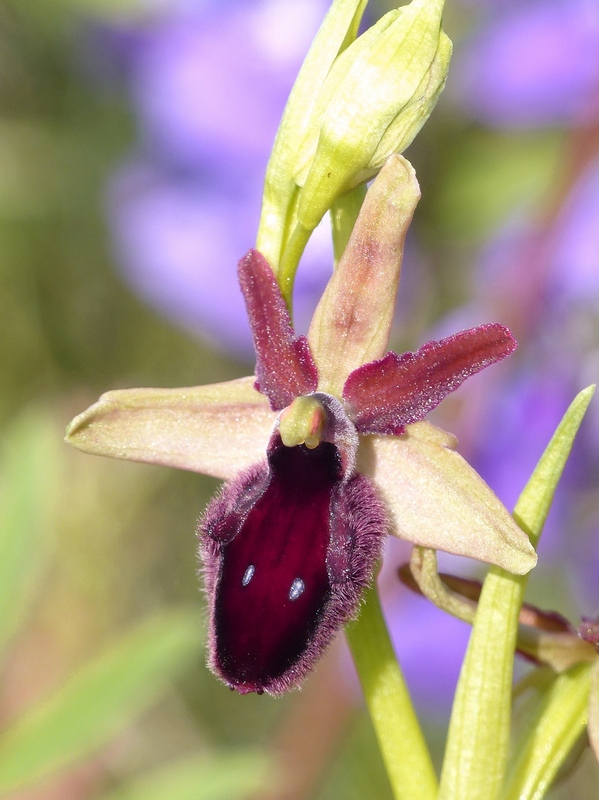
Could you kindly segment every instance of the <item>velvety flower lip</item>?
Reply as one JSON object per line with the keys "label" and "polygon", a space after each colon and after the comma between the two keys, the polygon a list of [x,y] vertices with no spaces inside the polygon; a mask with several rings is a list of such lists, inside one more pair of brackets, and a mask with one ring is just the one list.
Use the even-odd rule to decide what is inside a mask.
{"label": "velvety flower lip", "polygon": [[348,245],[319,304],[307,339],[295,336],[287,308],[267,260],[254,250],[239,263],[239,278],[246,302],[256,350],[256,387],[251,379],[181,390],[129,390],[109,393],[70,424],[67,440],[86,451],[191,469],[229,479],[199,522],[199,534],[211,617],[209,665],[233,689],[277,694],[299,684],[341,625],[355,615],[363,588],[371,581],[387,531],[421,545],[487,561],[521,574],[535,565],[536,556],[530,542],[486,484],[456,452],[454,438],[423,420],[424,415],[467,377],[512,353],[516,343],[505,327],[493,323],[426,344],[414,353],[385,355],[395,292],[373,292],[373,286],[397,286],[403,239],[419,194],[412,168],[401,156],[392,156],[370,188]]}
{"label": "velvety flower lip", "polygon": [[268,462],[254,467],[226,485],[209,506],[200,524],[200,547],[210,608],[209,665],[231,687],[244,694],[250,692],[278,694],[299,684],[340,627],[354,615],[362,591],[371,580],[387,525],[384,509],[367,477],[355,473],[343,481],[340,459],[334,445],[324,442],[312,449],[301,446],[285,447],[275,433],[269,449]]}

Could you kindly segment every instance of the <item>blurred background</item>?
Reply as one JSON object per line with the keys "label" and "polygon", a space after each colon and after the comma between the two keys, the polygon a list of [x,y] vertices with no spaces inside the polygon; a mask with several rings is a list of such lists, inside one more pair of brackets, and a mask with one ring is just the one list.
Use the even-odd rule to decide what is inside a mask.
{"label": "blurred background", "polygon": [[[0,608],[2,657],[0,699],[0,793],[15,800],[235,799],[320,800],[391,797],[342,636],[300,692],[280,699],[234,695],[209,674],[204,665],[204,605],[197,579],[195,523],[218,483],[199,475],[82,455],[61,444],[65,424],[106,390],[134,386],[184,386],[238,377],[253,371],[250,337],[235,280],[235,263],[254,242],[265,165],[288,90],[328,5],[324,0],[0,0]],[[521,344],[513,358],[471,380],[440,407],[433,420],[459,435],[462,450],[508,506],[512,506],[571,398],[599,375],[599,6],[595,0],[447,0],[445,28],[456,47],[448,85],[435,112],[409,151],[424,192],[408,242],[392,347],[400,351],[479,322],[508,323]],[[541,543],[539,567],[531,577],[529,600],[578,620],[599,610],[599,412],[596,400],[581,431]],[[437,762],[468,630],[400,587],[395,573],[410,551],[395,541],[388,547],[381,584],[388,621]],[[296,289],[297,327],[304,330],[331,269],[330,236],[323,224],[301,264]],[[586,750],[576,769],[553,790],[551,798],[595,797],[599,769]],[[443,567],[477,575],[474,565],[445,559]],[[380,0],[368,7],[371,22],[392,5]]]}

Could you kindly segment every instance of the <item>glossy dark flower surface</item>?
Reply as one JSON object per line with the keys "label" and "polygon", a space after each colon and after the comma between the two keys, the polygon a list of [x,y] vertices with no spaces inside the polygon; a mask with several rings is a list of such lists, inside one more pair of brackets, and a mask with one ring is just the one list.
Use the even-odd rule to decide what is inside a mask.
{"label": "glossy dark flower surface", "polygon": [[[335,446],[325,441],[312,450],[304,445],[287,448],[277,439],[264,469],[251,470],[226,488],[211,504],[202,523],[202,554],[206,568],[206,584],[212,607],[211,666],[226,682],[241,692],[253,691],[278,693],[297,683],[305,675],[337,629],[353,615],[362,590],[370,580],[386,528],[385,512],[366,476],[356,475],[344,483],[341,478],[341,463]],[[246,503],[258,494],[248,512]]]}

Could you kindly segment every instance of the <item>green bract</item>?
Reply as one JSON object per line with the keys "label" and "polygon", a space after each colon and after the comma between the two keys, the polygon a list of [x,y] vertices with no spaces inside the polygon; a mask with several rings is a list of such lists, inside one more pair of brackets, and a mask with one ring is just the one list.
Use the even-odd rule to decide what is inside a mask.
{"label": "green bract", "polygon": [[298,261],[314,228],[342,194],[375,176],[389,155],[403,151],[411,142],[430,114],[445,83],[452,47],[451,42],[441,29],[441,16],[444,0],[415,0],[410,4],[390,12],[354,41],[355,30],[364,6],[363,2],[336,0],[327,16],[302,69],[288,103],[268,167],[257,246],[272,266],[288,302]]}
{"label": "green bract", "polygon": [[[513,575],[492,566],[483,585],[467,653],[463,665],[454,701],[439,792],[439,800],[464,800],[543,797],[544,789],[538,793],[504,792],[509,748],[513,667],[513,657],[518,631],[518,617],[527,581],[525,577]],[[550,714],[550,725],[540,709],[538,723],[517,752],[535,754],[517,762],[518,775],[509,777],[521,787],[531,781],[536,786],[544,775],[545,790],[584,727],[583,712],[588,704],[590,667],[586,664],[573,667],[569,677],[560,682],[575,688],[564,695],[559,689],[557,697],[562,699],[562,713],[555,715],[561,704],[548,701],[545,711]],[[522,493],[514,510],[514,517],[534,545],[538,543],[553,497],[576,435],[596,387],[592,386],[579,393],[570,406]],[[559,738],[570,746],[557,744],[553,735],[557,729],[560,734]]]}

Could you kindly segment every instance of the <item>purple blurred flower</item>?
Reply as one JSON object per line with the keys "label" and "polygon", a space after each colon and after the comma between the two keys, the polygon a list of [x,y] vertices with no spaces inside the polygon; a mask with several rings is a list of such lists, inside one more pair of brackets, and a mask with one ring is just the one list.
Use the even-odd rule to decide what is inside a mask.
{"label": "purple blurred flower", "polygon": [[138,54],[132,70],[132,87],[144,137],[169,159],[204,169],[216,168],[219,174],[228,165],[222,178],[237,182],[237,165],[257,162],[265,167],[282,111],[295,76],[327,7],[323,1],[306,3],[301,0],[230,0],[226,2],[183,3],[171,16],[159,22]]}
{"label": "purple blurred flower", "polygon": [[[485,478],[508,508],[513,508],[520,494],[575,393],[571,380],[566,381],[563,375],[543,368],[545,364],[539,369],[530,351],[528,360],[502,382],[501,391],[493,394],[487,407],[486,424],[480,426],[481,430],[490,430],[492,434],[480,436],[471,458],[472,463]],[[560,545],[554,541],[556,537],[561,538],[562,528],[568,508],[564,507],[563,484],[556,496],[541,544],[544,556],[556,556]]]}
{"label": "purple blurred flower", "polygon": [[553,244],[552,289],[556,301],[592,303],[598,311],[597,304],[599,300],[599,159],[596,159],[587,169],[576,184],[561,212],[556,224],[556,236]]}
{"label": "purple blurred flower", "polygon": [[[111,183],[108,207],[117,260],[126,278],[140,295],[178,324],[209,339],[216,346],[250,356],[253,350],[242,298],[237,282],[236,264],[244,250],[254,240],[260,206],[261,174],[249,175],[235,191],[216,182],[212,183],[199,180],[194,176],[181,176],[143,161],[124,167]],[[330,272],[331,256],[330,234],[325,224],[316,231],[298,275],[295,302],[295,317],[298,330],[305,331],[317,299],[323,290]]]}
{"label": "purple blurred flower", "polygon": [[[595,161],[579,178],[553,222],[544,230],[522,218],[510,222],[485,247],[479,260],[475,299],[472,305],[453,313],[451,327],[474,324],[480,316],[509,324],[520,343],[519,353],[492,376],[483,376],[462,390],[465,413],[454,429],[465,446],[467,457],[508,507],[512,507],[575,393],[596,380],[599,367],[599,239],[599,161]],[[599,536],[599,409],[592,403],[557,491],[541,545],[541,554],[553,564],[572,563],[571,579],[574,590],[586,594],[587,604],[596,588],[597,562],[593,557]]]}
{"label": "purple blurred flower", "polygon": [[[212,340],[214,344],[248,356],[253,352],[236,278],[236,262],[255,242],[264,173],[275,133],[289,90],[327,5],[323,0],[307,4],[297,0],[232,1],[180,3],[170,16],[158,19],[150,29],[135,32],[135,46],[129,50],[127,72],[140,124],[140,153],[118,171],[108,192],[108,215],[114,238],[117,261],[127,281],[152,305],[181,325]],[[316,235],[298,273],[296,296],[296,325],[302,331],[326,282],[332,263],[331,237]]]}
{"label": "purple blurred flower", "polygon": [[599,117],[599,4],[594,0],[536,0],[530,4],[520,4],[492,15],[492,19],[457,56],[454,74],[462,104],[473,117],[486,124],[498,127],[522,127],[560,124],[571,125],[582,124]]}

